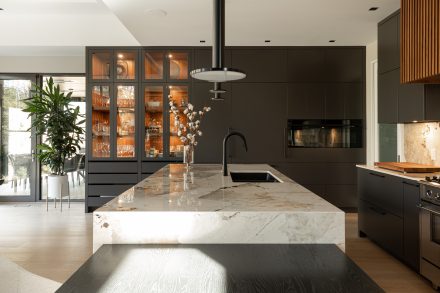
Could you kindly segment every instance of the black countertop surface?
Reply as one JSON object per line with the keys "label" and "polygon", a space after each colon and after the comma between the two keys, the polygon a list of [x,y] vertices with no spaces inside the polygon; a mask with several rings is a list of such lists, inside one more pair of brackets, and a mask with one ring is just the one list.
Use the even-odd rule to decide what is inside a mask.
{"label": "black countertop surface", "polygon": [[57,292],[164,292],[168,293],[179,292],[229,292],[381,292],[385,292],[335,245],[319,244],[205,244],[198,245],[104,245],[79,268]]}

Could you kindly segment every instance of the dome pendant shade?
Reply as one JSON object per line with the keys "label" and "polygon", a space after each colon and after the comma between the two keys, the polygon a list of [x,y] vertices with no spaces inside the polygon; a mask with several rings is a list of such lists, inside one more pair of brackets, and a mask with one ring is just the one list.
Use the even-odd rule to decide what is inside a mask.
{"label": "dome pendant shade", "polygon": [[213,0],[213,35],[212,58],[212,68],[202,68],[193,70],[189,73],[193,78],[206,81],[219,83],[224,82],[242,79],[246,77],[245,73],[236,69],[227,68],[223,66],[224,49],[225,31],[225,0]]}

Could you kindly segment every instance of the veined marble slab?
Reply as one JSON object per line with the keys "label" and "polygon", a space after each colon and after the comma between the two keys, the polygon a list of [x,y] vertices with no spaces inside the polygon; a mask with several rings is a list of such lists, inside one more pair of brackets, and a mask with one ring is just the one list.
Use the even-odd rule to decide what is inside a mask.
{"label": "veined marble slab", "polygon": [[102,244],[168,244],[239,243],[270,243],[274,244],[293,243],[318,243],[335,244],[345,250],[345,213],[268,165],[262,164],[229,164],[230,171],[268,171],[283,182],[277,183],[242,183],[232,182],[231,177],[222,175],[221,165],[196,164],[189,171],[181,164],[170,164],[126,191],[93,213],[93,248],[95,252]]}

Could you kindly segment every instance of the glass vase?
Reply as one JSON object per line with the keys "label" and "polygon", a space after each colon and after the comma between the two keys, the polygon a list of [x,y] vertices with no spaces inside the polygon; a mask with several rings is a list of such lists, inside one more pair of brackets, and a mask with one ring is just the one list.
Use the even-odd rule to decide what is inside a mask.
{"label": "glass vase", "polygon": [[194,162],[194,146],[192,145],[186,145],[184,146],[183,163],[186,165],[187,169],[191,168],[191,164],[195,163]]}

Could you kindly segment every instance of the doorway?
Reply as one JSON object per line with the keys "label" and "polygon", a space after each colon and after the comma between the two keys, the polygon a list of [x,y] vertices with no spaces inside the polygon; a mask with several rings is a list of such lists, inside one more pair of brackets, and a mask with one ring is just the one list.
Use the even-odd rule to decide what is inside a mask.
{"label": "doorway", "polygon": [[35,156],[36,137],[31,129],[31,119],[28,114],[22,111],[24,107],[24,101],[31,97],[32,84],[36,82],[36,75],[0,75],[0,201],[35,201],[37,198],[37,186],[36,182],[37,164]]}

